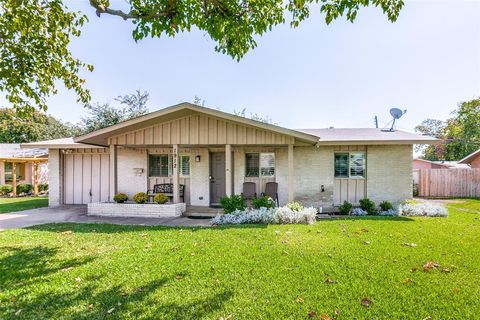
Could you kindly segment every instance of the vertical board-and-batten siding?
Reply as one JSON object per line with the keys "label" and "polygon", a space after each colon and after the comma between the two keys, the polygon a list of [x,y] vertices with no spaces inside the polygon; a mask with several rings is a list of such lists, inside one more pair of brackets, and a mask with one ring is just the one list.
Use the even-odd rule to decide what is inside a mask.
{"label": "vertical board-and-batten siding", "polygon": [[101,148],[94,148],[90,149],[75,149],[73,153],[63,154],[63,204],[84,204],[94,202],[108,201],[110,196],[109,181],[109,155],[107,149]]}
{"label": "vertical board-and-batten siding", "polygon": [[118,145],[169,145],[173,144],[186,145],[222,145],[226,144],[237,145],[283,145],[294,144],[295,138],[290,136],[271,131],[240,124],[209,116],[203,115],[192,115],[162,123],[137,130],[119,134],[109,138],[109,144]]}
{"label": "vertical board-and-batten siding", "polygon": [[[358,204],[360,200],[366,196],[366,181],[368,178],[367,174],[369,173],[365,172],[365,178],[334,178],[334,204],[337,205],[341,204],[345,200],[349,202],[354,204]],[[367,146],[338,146],[334,148],[334,153],[350,152],[354,153],[355,152],[364,153],[366,156],[366,162],[368,162]]]}

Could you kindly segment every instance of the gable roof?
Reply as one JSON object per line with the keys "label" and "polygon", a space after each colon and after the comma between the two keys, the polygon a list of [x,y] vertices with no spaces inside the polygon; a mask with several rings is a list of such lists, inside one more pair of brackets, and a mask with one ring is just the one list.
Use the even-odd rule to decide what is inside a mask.
{"label": "gable roof", "polygon": [[463,163],[467,164],[471,162],[471,161],[477,157],[480,157],[480,149],[474,152],[473,152],[465,157],[459,161],[457,162],[459,163]]}
{"label": "gable roof", "polygon": [[438,139],[428,136],[421,135],[398,130],[392,131],[384,131],[378,128],[326,128],[322,129],[296,129],[298,131],[317,136],[319,138],[318,145],[359,144],[365,145],[380,144],[429,144],[437,142]]}
{"label": "gable roof", "polygon": [[231,114],[217,110],[185,102],[169,107],[129,120],[74,138],[74,141],[78,143],[84,143],[104,146],[108,145],[108,137],[128,131],[134,130],[160,122],[158,120],[166,121],[191,114],[191,112],[195,112],[212,116],[250,126],[275,132],[294,137],[298,140],[312,144],[314,144],[319,140],[316,136],[306,133],[289,129]]}

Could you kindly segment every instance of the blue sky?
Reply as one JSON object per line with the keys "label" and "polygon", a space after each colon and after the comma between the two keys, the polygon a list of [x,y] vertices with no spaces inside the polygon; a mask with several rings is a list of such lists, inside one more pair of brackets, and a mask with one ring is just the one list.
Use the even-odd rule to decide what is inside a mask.
{"label": "blue sky", "polygon": [[[172,38],[148,39],[135,43],[131,36],[132,24],[117,17],[102,16],[98,19],[86,1],[69,1],[69,8],[81,10],[89,15],[90,21],[83,29],[82,37],[73,40],[71,48],[75,56],[95,66],[95,72],[86,74],[87,86],[91,89],[93,101],[106,102],[118,95],[140,89],[148,91],[151,97],[149,105],[151,111],[184,101],[192,101],[196,95],[206,100],[205,105],[230,112],[244,108],[249,112],[267,114],[281,125],[291,128],[350,127],[373,127],[373,115],[378,115],[381,125],[389,121],[389,108],[398,107],[409,110],[400,121],[398,128],[411,129],[425,118],[446,119],[459,101],[468,100],[480,95],[480,1],[408,1],[396,23],[391,24],[378,8],[363,9],[354,24],[339,20],[326,27],[321,13],[312,12],[312,17],[295,30],[286,25],[280,26],[258,39],[258,47],[249,53],[239,62],[214,51],[214,44],[204,32],[196,31]],[[58,95],[49,99],[49,113],[65,120],[76,122],[84,113],[83,107],[75,102],[75,95],[61,87]],[[111,4],[121,6],[123,2],[112,0]]]}

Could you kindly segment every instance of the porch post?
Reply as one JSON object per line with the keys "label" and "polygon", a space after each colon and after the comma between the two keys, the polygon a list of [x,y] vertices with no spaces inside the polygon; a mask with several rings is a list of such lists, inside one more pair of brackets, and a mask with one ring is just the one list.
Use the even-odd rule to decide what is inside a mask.
{"label": "porch post", "polygon": [[294,199],[294,151],[293,144],[289,144],[288,147],[288,180],[287,178],[288,184],[288,202],[292,202]]}
{"label": "porch post", "polygon": [[172,164],[173,170],[172,176],[173,184],[173,202],[175,203],[179,203],[180,201],[179,188],[179,168],[178,152],[179,152],[178,148],[178,144],[174,144],[176,145],[173,145],[173,157],[172,155],[173,166]]}
{"label": "porch post", "polygon": [[34,194],[36,196],[38,196],[38,171],[39,163],[35,161],[34,163],[33,161],[33,176]]}
{"label": "porch post", "polygon": [[230,144],[226,144],[228,145],[225,145],[225,166],[226,170],[225,179],[225,186],[226,196],[231,196],[232,194],[232,174],[231,170],[232,166],[232,149]]}
{"label": "porch post", "polygon": [[117,149],[117,145],[110,145],[109,149],[110,153],[110,201],[113,201],[113,197],[117,192],[117,153],[118,153]]}
{"label": "porch post", "polygon": [[12,162],[12,186],[13,190],[12,190],[14,198],[15,197],[17,196],[17,192],[16,187],[17,187],[16,170],[16,163],[14,162]]}

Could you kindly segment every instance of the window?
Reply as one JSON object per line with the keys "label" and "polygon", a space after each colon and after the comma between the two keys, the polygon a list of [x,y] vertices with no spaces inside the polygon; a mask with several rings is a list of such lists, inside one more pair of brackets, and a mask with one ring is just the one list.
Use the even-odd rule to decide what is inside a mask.
{"label": "window", "polygon": [[161,154],[163,155],[149,155],[149,176],[152,177],[168,177],[172,171],[172,165],[171,156],[166,154]]}
{"label": "window", "polygon": [[183,176],[189,176],[190,174],[190,156],[180,156],[180,175]]}
{"label": "window", "polygon": [[271,177],[275,176],[275,153],[246,153],[246,170],[245,177]]}
{"label": "window", "polygon": [[344,153],[340,154],[335,154],[334,169],[335,167],[335,177],[338,178],[347,178],[349,177],[348,172],[348,158],[349,154],[347,153]]}
{"label": "window", "polygon": [[[13,180],[13,164],[9,162],[5,162],[4,166],[5,170],[4,172],[5,182],[12,182]],[[25,163],[17,163],[16,166],[16,177],[17,181],[22,180],[24,179],[25,175]]]}
{"label": "window", "polygon": [[360,178],[365,177],[365,153],[336,153],[334,163],[334,174],[335,178]]}
{"label": "window", "polygon": [[350,177],[364,177],[365,175],[365,156],[364,154],[360,154],[356,153],[358,154],[350,154]]}

